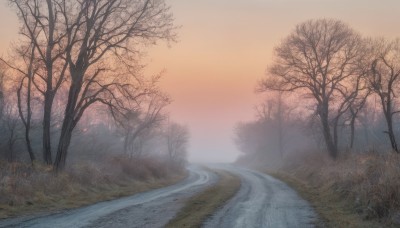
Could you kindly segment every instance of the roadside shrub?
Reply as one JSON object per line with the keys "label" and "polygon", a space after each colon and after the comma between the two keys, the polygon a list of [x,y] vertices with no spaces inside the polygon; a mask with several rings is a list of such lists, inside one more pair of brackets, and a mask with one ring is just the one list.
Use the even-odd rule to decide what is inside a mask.
{"label": "roadside shrub", "polygon": [[393,153],[387,153],[379,154],[375,152],[369,152],[371,153],[355,154],[343,156],[335,162],[323,155],[315,153],[286,161],[280,170],[293,176],[299,180],[314,188],[319,188],[321,192],[329,192],[338,196],[359,214],[366,219],[375,219],[382,220],[387,223],[393,223],[400,224],[397,218],[400,213],[400,155]]}
{"label": "roadside shrub", "polygon": [[160,158],[154,157],[129,158],[123,155],[115,156],[112,160],[115,165],[120,167],[123,174],[140,180],[144,180],[153,178],[158,179],[164,178],[171,174],[182,173],[182,170],[177,170],[173,167],[167,162]]}

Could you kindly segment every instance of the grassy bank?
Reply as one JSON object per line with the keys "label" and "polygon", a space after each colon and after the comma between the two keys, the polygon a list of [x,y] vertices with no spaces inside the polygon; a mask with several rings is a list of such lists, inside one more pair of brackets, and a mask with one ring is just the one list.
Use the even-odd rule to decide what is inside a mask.
{"label": "grassy bank", "polygon": [[82,164],[70,168],[63,173],[55,175],[50,167],[39,165],[32,166],[27,164],[15,163],[11,164],[5,163],[0,164],[0,218],[5,218],[30,214],[39,214],[74,208],[92,204],[101,201],[105,201],[173,184],[183,179],[186,174],[182,171],[177,171],[174,167],[169,167],[159,162],[147,159],[136,161],[119,158],[112,158],[108,165],[90,164]]}
{"label": "grassy bank", "polygon": [[299,159],[294,159],[295,162],[288,162],[281,168],[277,171],[268,172],[287,183],[297,190],[302,197],[310,201],[322,219],[320,227],[400,227],[400,156],[396,154],[390,154],[380,155],[372,153],[347,156],[335,161],[320,155],[311,155],[305,158]]}
{"label": "grassy bank", "polygon": [[185,206],[181,210],[174,219],[169,222],[167,226],[171,228],[178,227],[201,227],[202,223],[212,214],[220,207],[224,205],[229,199],[233,197],[240,187],[240,178],[226,171],[216,170],[215,172],[218,174],[219,178],[218,182],[204,191],[199,194],[194,196],[187,201]]}

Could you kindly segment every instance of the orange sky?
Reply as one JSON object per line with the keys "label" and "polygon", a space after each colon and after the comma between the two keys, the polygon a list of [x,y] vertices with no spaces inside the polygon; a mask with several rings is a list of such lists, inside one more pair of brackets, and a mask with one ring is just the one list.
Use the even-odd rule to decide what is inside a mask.
{"label": "orange sky", "polygon": [[[148,51],[148,73],[156,73],[164,69],[166,70],[161,85],[172,97],[174,102],[169,108],[173,120],[189,125],[191,132],[190,160],[195,161],[232,161],[238,153],[232,142],[232,128],[237,121],[253,119],[254,115],[254,106],[260,98],[253,93],[257,80],[264,76],[264,72],[271,59],[273,47],[292,30],[295,25],[309,19],[323,17],[341,19],[363,34],[370,36],[400,37],[400,0],[259,0],[168,0],[176,19],[176,24],[183,26],[179,31],[179,42],[174,44],[169,48],[162,43]],[[0,54],[5,52],[11,40],[16,38],[17,25],[16,17],[2,0],[0,7]]]}

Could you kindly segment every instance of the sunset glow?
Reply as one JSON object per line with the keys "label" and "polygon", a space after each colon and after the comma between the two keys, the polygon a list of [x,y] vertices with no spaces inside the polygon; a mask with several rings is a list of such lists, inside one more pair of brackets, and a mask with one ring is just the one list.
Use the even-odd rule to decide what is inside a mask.
{"label": "sunset glow", "polygon": [[[172,118],[189,126],[191,134],[190,152],[189,161],[233,161],[238,154],[237,150],[232,142],[233,128],[238,121],[253,119],[254,115],[254,106],[258,103],[262,96],[254,93],[255,84],[264,76],[266,67],[271,63],[274,47],[300,22],[313,18],[333,18],[342,20],[365,36],[373,36],[400,37],[400,1],[395,0],[371,1],[356,0],[352,1],[343,0],[193,0],[169,0],[177,25],[182,27],[178,30],[179,37],[178,42],[169,44],[160,43],[149,50],[145,62],[148,66],[146,72],[151,75],[165,70],[161,83],[162,87],[172,98],[173,102],[168,108]],[[17,38],[18,24],[16,16],[8,7],[6,1],[2,1],[0,8],[0,29],[0,54],[6,55],[9,46]]]}

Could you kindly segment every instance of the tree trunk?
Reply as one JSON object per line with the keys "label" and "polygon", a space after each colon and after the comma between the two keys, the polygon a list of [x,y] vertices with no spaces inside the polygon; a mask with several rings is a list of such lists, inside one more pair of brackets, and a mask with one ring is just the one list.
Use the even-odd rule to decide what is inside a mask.
{"label": "tree trunk", "polygon": [[350,128],[351,130],[350,135],[351,133],[350,138],[350,149],[353,149],[354,144],[355,132],[355,117],[352,117],[350,124]]}
{"label": "tree trunk", "polygon": [[335,152],[334,158],[337,158],[338,154],[338,143],[339,139],[337,138],[339,138],[338,133],[338,127],[340,116],[337,116],[335,119],[333,127],[333,141],[334,147],[336,151]]}
{"label": "tree trunk", "polygon": [[69,94],[66,108],[60,137],[57,152],[56,158],[54,164],[54,170],[58,172],[63,171],[65,167],[67,154],[71,139],[73,130],[76,124],[75,115],[76,110],[75,109],[79,95],[81,87],[81,83],[83,76],[78,74],[72,76],[72,78],[78,79],[72,82],[69,89]]}
{"label": "tree trunk", "polygon": [[[392,148],[394,152],[399,153],[399,152],[395,136],[393,129],[392,107],[392,97],[389,93],[388,95],[384,94],[380,94],[381,102],[383,109],[384,114],[387,124],[388,130],[386,133],[388,134],[391,145]],[[392,91],[391,87],[389,87],[388,91]]]}
{"label": "tree trunk", "polygon": [[31,108],[31,79],[32,78],[28,77],[27,100],[26,98],[27,106],[27,114],[26,119],[25,119],[22,108],[22,102],[21,93],[23,85],[23,79],[21,82],[20,86],[17,91],[18,109],[19,115],[25,127],[25,133],[24,131],[25,139],[25,140],[27,148],[31,162],[33,163],[36,158],[32,148],[30,139],[31,121],[31,117],[32,113]]}
{"label": "tree trunk", "polygon": [[[57,172],[63,171],[65,169],[66,161],[68,150],[70,143],[72,135],[72,129],[69,129],[69,127],[63,127],[59,142],[57,153],[54,164],[54,170]],[[66,123],[66,126],[69,124],[67,123]]]}
{"label": "tree trunk", "polygon": [[47,85],[46,91],[44,95],[44,106],[43,129],[43,137],[42,141],[43,145],[43,156],[44,162],[48,165],[52,165],[51,137],[50,131],[51,121],[51,115],[53,102],[54,98],[53,87],[53,62],[52,51],[54,47],[54,42],[55,20],[53,10],[53,5],[51,0],[46,0],[47,4],[47,8],[49,13],[48,18],[48,39],[46,51],[46,60],[45,58],[46,64],[47,74],[46,87]]}
{"label": "tree trunk", "polygon": [[51,165],[53,161],[52,161],[51,140],[50,125],[51,127],[51,116],[53,101],[53,96],[50,92],[46,92],[45,99],[44,109],[43,126],[43,157],[44,161],[47,165]]}
{"label": "tree trunk", "polygon": [[319,113],[320,117],[323,128],[323,133],[325,142],[329,155],[334,159],[336,159],[338,155],[337,146],[332,138],[328,119],[328,115],[323,113]]}
{"label": "tree trunk", "polygon": [[389,137],[391,144],[391,146],[394,152],[399,153],[399,152],[395,136],[393,129],[393,125],[391,113],[386,113],[385,115],[388,127],[388,129],[387,133]]}
{"label": "tree trunk", "polygon": [[31,145],[30,136],[31,124],[32,114],[31,103],[32,87],[32,83],[34,72],[33,67],[35,50],[36,49],[32,48],[31,53],[30,60],[28,68],[27,76],[28,82],[27,86],[26,105],[26,109],[27,115],[25,120],[22,108],[22,100],[21,95],[24,79],[21,80],[21,82],[20,86],[17,91],[18,107],[19,115],[25,127],[25,139],[27,148],[30,158],[31,162],[33,163],[36,158]]}
{"label": "tree trunk", "polygon": [[25,132],[25,136],[26,142],[27,147],[31,162],[33,163],[36,158],[33,152],[32,146],[31,145],[30,136],[28,128],[27,128]]}
{"label": "tree trunk", "polygon": [[54,170],[57,172],[63,171],[65,167],[67,154],[68,154],[68,150],[72,136],[72,132],[74,127],[73,111],[74,110],[69,107],[71,106],[67,106],[67,108],[61,131],[61,133],[58,146],[57,153],[54,164]]}

